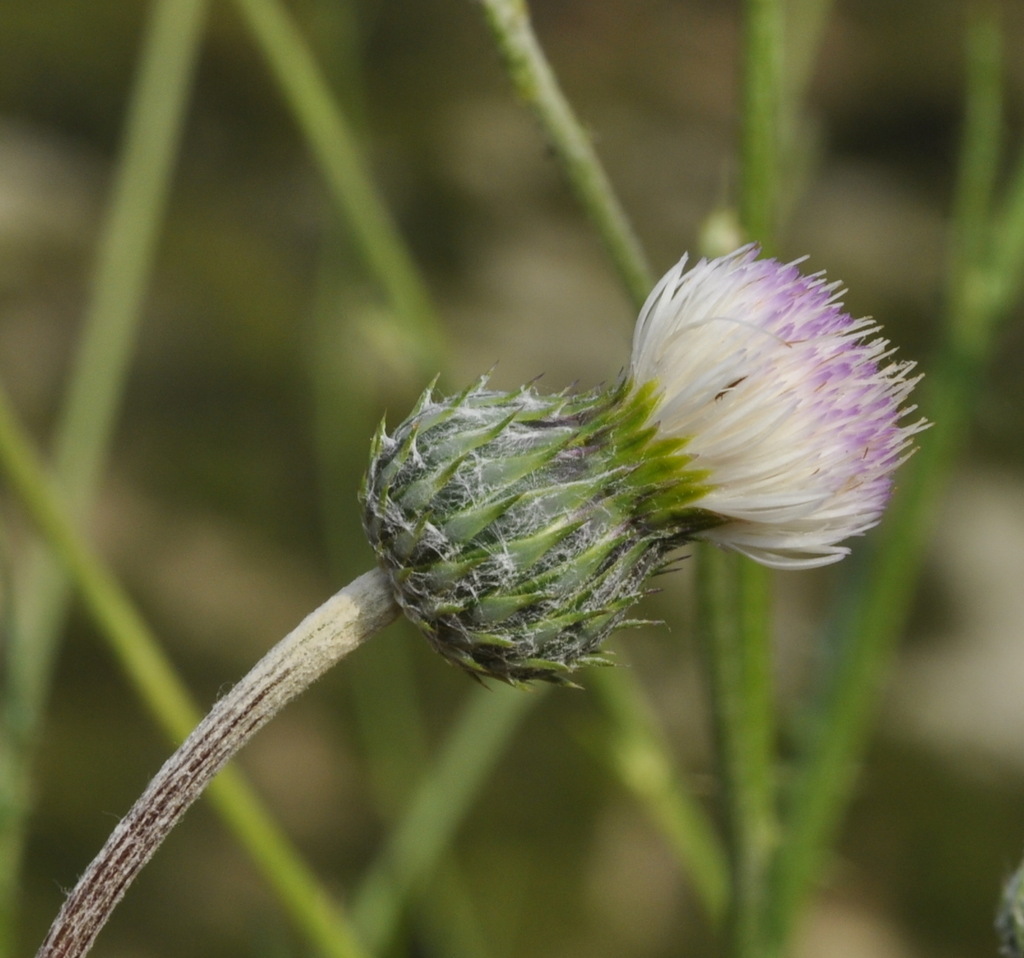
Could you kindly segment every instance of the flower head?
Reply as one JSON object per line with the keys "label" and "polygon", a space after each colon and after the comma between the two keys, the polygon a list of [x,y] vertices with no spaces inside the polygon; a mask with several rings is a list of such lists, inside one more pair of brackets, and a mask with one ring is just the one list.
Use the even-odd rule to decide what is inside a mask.
{"label": "flower head", "polygon": [[840,542],[877,524],[890,492],[892,471],[909,453],[913,435],[924,425],[901,425],[913,364],[889,362],[890,350],[871,321],[850,319],[837,301],[836,286],[772,260],[758,260],[756,247],[747,247],[718,260],[702,260],[687,272],[685,258],[660,281],[640,313],[629,374],[614,386],[579,394],[542,395],[530,386],[507,394],[488,390],[484,380],[454,397],[437,399],[429,389],[411,415],[392,432],[377,434],[362,494],[364,527],[401,608],[444,656],[474,674],[515,682],[538,678],[557,682],[583,663],[601,661],[600,644],[625,618],[674,550],[693,539],[706,539],[772,566],[798,569],[836,561],[849,551]]}
{"label": "flower head", "polygon": [[891,492],[893,470],[909,455],[914,434],[926,424],[901,425],[901,419],[914,408],[903,405],[918,378],[909,376],[914,363],[890,361],[891,350],[871,320],[851,318],[841,307],[838,284],[826,282],[822,275],[803,276],[794,265],[758,257],[758,248],[750,245],[718,260],[701,260],[686,272],[686,256],[661,279],[642,309],[635,329],[631,373],[637,383],[654,383],[660,394],[654,415],[663,434],[683,440],[691,467],[705,473],[708,490],[699,505],[727,521],[702,532],[700,537],[742,553],[766,565],[784,568],[812,567],[838,561],[850,550],[838,543],[877,524]]}

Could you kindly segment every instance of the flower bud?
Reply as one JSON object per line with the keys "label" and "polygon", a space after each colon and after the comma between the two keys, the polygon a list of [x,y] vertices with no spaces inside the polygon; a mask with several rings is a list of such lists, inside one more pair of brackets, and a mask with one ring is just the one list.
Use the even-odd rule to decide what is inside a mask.
{"label": "flower bud", "polygon": [[720,520],[693,505],[705,491],[701,475],[688,469],[681,441],[661,438],[649,420],[654,403],[651,389],[633,390],[628,384],[578,395],[543,396],[529,387],[508,394],[486,390],[484,380],[455,398],[435,400],[428,389],[411,416],[390,435],[378,432],[362,494],[365,531],[390,577],[401,608],[444,656],[475,674],[515,682],[537,678],[560,682],[576,666],[602,661],[599,645],[612,630],[627,623],[627,610],[644,594],[646,580],[664,564],[668,551]]}

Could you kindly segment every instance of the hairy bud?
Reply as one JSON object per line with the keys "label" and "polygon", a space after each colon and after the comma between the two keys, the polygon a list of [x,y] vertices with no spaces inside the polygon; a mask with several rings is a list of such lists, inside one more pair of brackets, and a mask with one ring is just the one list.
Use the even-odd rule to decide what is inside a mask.
{"label": "hairy bud", "polygon": [[643,595],[647,578],[663,565],[669,550],[720,519],[692,505],[704,493],[700,475],[688,469],[681,441],[661,437],[649,418],[655,403],[651,389],[632,390],[627,382],[607,391],[544,396],[529,387],[508,394],[486,390],[484,381],[454,398],[435,400],[429,389],[411,416],[390,435],[378,432],[362,495],[365,529],[405,614],[421,628],[438,652],[474,674],[515,682],[537,678],[560,682],[578,665],[602,661],[598,646],[612,630],[627,623],[626,612]]}

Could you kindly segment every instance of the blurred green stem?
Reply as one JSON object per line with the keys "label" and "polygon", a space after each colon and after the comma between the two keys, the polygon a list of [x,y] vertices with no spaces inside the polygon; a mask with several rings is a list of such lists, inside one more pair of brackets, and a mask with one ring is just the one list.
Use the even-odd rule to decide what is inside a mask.
{"label": "blurred green stem", "polygon": [[[131,683],[159,724],[175,742],[184,739],[201,717],[155,639],[115,579],[89,551],[62,512],[49,482],[29,443],[18,426],[6,395],[0,390],[0,464],[9,485],[63,565]],[[237,772],[226,769],[210,788],[210,799],[311,942],[324,954],[340,958],[358,958],[362,953],[338,910],[271,819],[256,796]]]}
{"label": "blurred green stem", "polygon": [[[936,368],[926,380],[921,404],[935,424],[922,438],[920,450],[901,475],[901,487],[887,513],[864,586],[845,607],[848,614],[838,627],[839,656],[831,674],[831,682],[810,725],[814,731],[787,804],[787,834],[772,883],[771,955],[781,953],[801,907],[819,873],[863,753],[871,717],[897,641],[906,624],[927,537],[929,518],[934,515],[956,451],[961,446],[991,347],[994,324],[1009,301],[994,296],[1024,265],[1020,246],[1011,262],[993,245],[992,194],[998,162],[1000,76],[999,31],[993,16],[978,16],[968,30],[968,73],[967,110],[952,236],[954,254],[947,297],[947,326]],[[1024,166],[1016,184],[1024,183]]]}
{"label": "blurred green stem", "polygon": [[479,0],[515,91],[534,114],[579,202],[595,226],[634,304],[639,305],[645,300],[653,284],[651,272],[639,243],[613,191],[588,137],[565,97],[536,39],[525,0]]}
{"label": "blurred green stem", "polygon": [[[168,195],[205,17],[206,0],[158,0],[151,10],[127,114],[123,144],[113,181],[111,199],[98,248],[83,333],[55,443],[55,467],[68,513],[78,522],[88,511],[115,422]],[[29,552],[24,577],[20,580],[6,655],[0,740],[0,957],[13,951],[17,890],[26,819],[31,802],[31,767],[68,598],[67,579],[49,551],[38,545]]]}
{"label": "blurred green stem", "polygon": [[740,220],[746,234],[769,252],[774,241],[777,222],[779,189],[780,119],[784,114],[781,104],[784,88],[782,73],[783,51],[783,16],[780,0],[744,0],[743,64],[742,68]]}
{"label": "blurred green stem", "polygon": [[745,621],[751,609],[763,609],[766,604],[762,595],[750,594],[743,568],[749,561],[710,546],[701,546],[697,571],[699,639],[706,663],[725,812],[730,864],[731,896],[727,927],[732,958],[760,958],[763,935],[763,918],[769,866],[776,842],[773,699],[769,650],[761,624]]}
{"label": "blurred green stem", "polygon": [[351,912],[353,921],[371,950],[387,952],[389,940],[398,927],[399,910],[412,891],[422,887],[444,850],[450,848],[454,834],[493,768],[501,760],[512,731],[539,698],[543,690],[479,689],[470,694],[461,716],[430,773],[421,782],[403,818],[352,898]]}
{"label": "blurred green stem", "polygon": [[594,670],[587,680],[587,686],[601,701],[602,708],[609,720],[598,756],[613,768],[621,781],[637,798],[669,840],[678,860],[689,874],[698,897],[713,922],[718,923],[724,918],[729,895],[729,867],[720,841],[706,812],[689,793],[670,757],[670,750],[664,741],[633,677],[624,670]]}
{"label": "blurred green stem", "polygon": [[236,0],[236,5],[264,55],[301,130],[367,266],[387,294],[406,345],[421,365],[434,370],[442,368],[445,351],[442,329],[422,279],[374,185],[361,154],[356,135],[286,7],[278,0]]}

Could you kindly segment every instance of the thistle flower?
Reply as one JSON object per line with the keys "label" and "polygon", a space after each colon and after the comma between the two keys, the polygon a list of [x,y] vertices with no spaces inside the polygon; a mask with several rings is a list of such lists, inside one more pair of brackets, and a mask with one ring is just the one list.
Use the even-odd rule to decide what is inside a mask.
{"label": "thistle flower", "polygon": [[634,334],[631,374],[634,381],[657,383],[661,395],[655,414],[663,433],[683,440],[692,466],[707,473],[709,488],[700,505],[726,520],[701,536],[774,568],[808,568],[838,561],[851,550],[838,544],[877,525],[892,490],[892,472],[910,455],[913,435],[927,426],[923,420],[908,426],[899,421],[916,407],[903,405],[919,377],[910,377],[912,362],[888,362],[892,351],[870,319],[854,320],[841,309],[839,283],[827,283],[820,273],[805,278],[794,265],[759,259],[757,246],[747,246],[721,259],[700,261],[687,273],[685,257],[661,279],[643,307]]}
{"label": "thistle flower", "polygon": [[889,362],[890,350],[873,323],[843,313],[836,286],[773,260],[759,260],[757,247],[748,246],[718,260],[702,260],[686,272],[686,256],[658,283],[639,315],[629,372],[615,386],[578,395],[543,396],[530,386],[508,394],[487,390],[486,379],[449,400],[425,393],[414,412],[390,436],[380,428],[362,493],[365,529],[401,608],[443,655],[473,674],[515,682],[537,678],[559,682],[581,664],[604,661],[599,646],[645,592],[647,581],[680,545],[702,538],[776,568],[807,568],[837,561],[850,550],[839,543],[877,524],[890,493],[892,472],[909,454],[913,437],[925,424],[901,425],[913,364]]}

